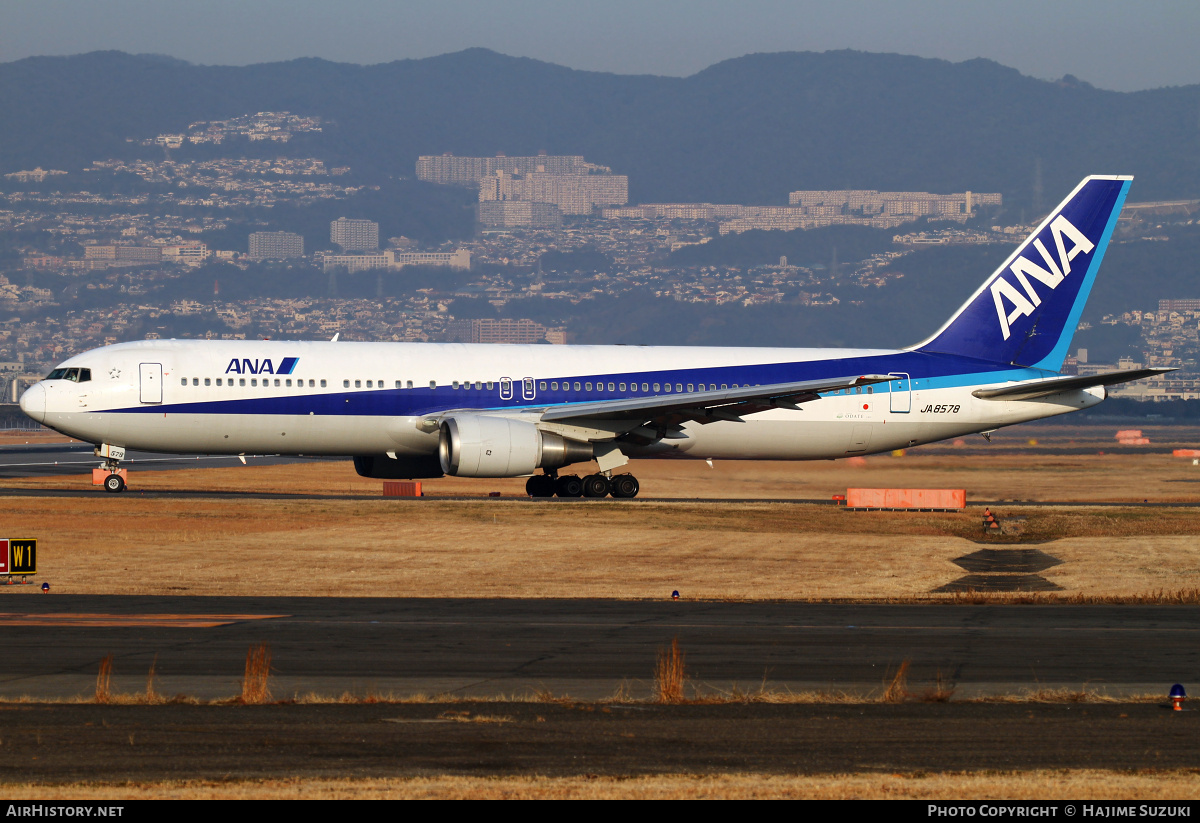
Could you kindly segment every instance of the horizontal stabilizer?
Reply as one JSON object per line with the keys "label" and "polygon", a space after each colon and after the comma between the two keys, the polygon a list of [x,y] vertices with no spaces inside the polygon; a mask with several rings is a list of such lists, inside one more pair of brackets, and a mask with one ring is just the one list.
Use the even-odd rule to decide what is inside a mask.
{"label": "horizontal stabilizer", "polygon": [[980,389],[973,392],[974,396],[983,399],[1021,400],[1038,398],[1061,392],[1103,386],[1115,385],[1154,376],[1176,370],[1172,368],[1158,367],[1156,368],[1117,371],[1085,376],[1065,376],[995,388]]}

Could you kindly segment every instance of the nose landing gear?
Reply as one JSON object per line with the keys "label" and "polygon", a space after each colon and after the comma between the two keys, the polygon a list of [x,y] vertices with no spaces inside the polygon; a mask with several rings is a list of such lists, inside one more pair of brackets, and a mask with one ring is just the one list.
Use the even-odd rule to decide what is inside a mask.
{"label": "nose landing gear", "polygon": [[[93,477],[93,484],[102,484],[106,492],[113,493],[119,493],[125,490],[126,486],[124,474],[120,468],[120,461],[125,457],[125,448],[108,444],[100,444],[95,447],[94,455],[105,458],[99,469],[94,470]],[[102,480],[98,477],[106,472],[107,474]]]}

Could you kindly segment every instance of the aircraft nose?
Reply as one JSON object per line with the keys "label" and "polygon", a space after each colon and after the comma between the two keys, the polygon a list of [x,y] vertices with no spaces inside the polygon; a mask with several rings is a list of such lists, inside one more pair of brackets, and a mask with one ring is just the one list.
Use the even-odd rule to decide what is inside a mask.
{"label": "aircraft nose", "polygon": [[46,414],[46,388],[39,382],[27,389],[20,398],[19,402],[21,410],[29,417],[40,423],[44,422]]}

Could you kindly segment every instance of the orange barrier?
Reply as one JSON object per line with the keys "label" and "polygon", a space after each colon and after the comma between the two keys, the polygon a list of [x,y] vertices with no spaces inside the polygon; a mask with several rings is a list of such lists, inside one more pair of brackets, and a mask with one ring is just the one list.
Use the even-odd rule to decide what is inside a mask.
{"label": "orange barrier", "polygon": [[383,492],[384,496],[395,497],[422,497],[421,483],[412,481],[385,481],[383,485]]}
{"label": "orange barrier", "polygon": [[[110,473],[107,469],[97,468],[92,468],[92,485],[96,486],[103,485]],[[120,469],[116,472],[123,480],[127,482],[127,469]]]}
{"label": "orange barrier", "polygon": [[1142,438],[1143,434],[1142,430],[1118,430],[1114,438],[1119,441],[1130,439]]}
{"label": "orange barrier", "polygon": [[965,490],[933,489],[879,489],[851,488],[847,490],[846,505],[850,508],[912,509],[965,509]]}
{"label": "orange barrier", "polygon": [[1173,457],[1188,457],[1195,458],[1200,457],[1200,450],[1192,449],[1177,449],[1172,452]]}

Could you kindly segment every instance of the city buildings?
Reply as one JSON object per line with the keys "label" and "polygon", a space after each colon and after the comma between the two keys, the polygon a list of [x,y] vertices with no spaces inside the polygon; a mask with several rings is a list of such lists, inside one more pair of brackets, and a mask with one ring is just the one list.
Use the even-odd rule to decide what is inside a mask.
{"label": "city buildings", "polygon": [[550,332],[554,332],[555,341],[566,341],[561,329],[551,330],[541,324],[529,319],[504,319],[474,319],[453,321],[447,326],[448,338],[451,342],[478,343],[508,343],[521,344],[549,342]]}
{"label": "city buildings", "polygon": [[497,172],[520,174],[540,172],[556,175],[585,174],[611,174],[610,168],[585,162],[583,156],[552,156],[541,153],[537,156],[511,157],[501,154],[494,157],[458,157],[448,154],[437,156],[422,156],[417,159],[416,173],[419,180],[446,185],[458,185],[474,188],[485,178],[493,176]]}
{"label": "city buildings", "polygon": [[556,204],[528,201],[508,200],[483,202],[479,203],[479,222],[486,228],[557,228],[562,226],[562,212]]}
{"label": "city buildings", "polygon": [[300,257],[304,256],[303,241],[303,236],[289,232],[279,231],[277,232],[254,232],[249,235],[249,257],[253,259],[282,259]]}
{"label": "city buildings", "polygon": [[345,251],[365,251],[377,249],[379,245],[379,224],[373,221],[364,219],[350,219],[342,217],[330,223],[330,241],[339,246]]}
{"label": "city buildings", "polygon": [[321,256],[323,268],[327,272],[340,267],[352,273],[360,271],[379,269],[397,269],[407,266],[434,266],[461,269],[469,269],[471,264],[471,252],[461,248],[453,252],[406,252],[391,250],[370,254],[325,254]]}
{"label": "city buildings", "polygon": [[[611,168],[586,162],[582,156],[554,156],[542,154],[537,156],[511,157],[500,155],[489,157],[420,156],[416,168],[418,179],[440,184],[478,187],[479,203],[519,201],[556,205],[562,215],[590,215],[597,207],[622,205],[628,202],[628,176],[613,174]],[[550,212],[542,210],[536,214],[516,209],[490,207],[481,211],[481,222],[491,226],[550,225],[554,218]]]}

